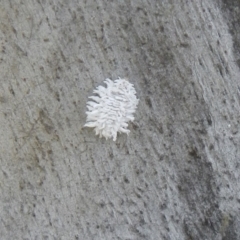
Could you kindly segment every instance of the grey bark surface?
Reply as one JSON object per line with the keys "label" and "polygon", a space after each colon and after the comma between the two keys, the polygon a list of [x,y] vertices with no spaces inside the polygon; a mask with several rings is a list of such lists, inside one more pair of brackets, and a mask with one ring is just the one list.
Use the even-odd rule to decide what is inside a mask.
{"label": "grey bark surface", "polygon": [[[200,1],[168,0],[117,1],[97,0],[80,1],[74,0],[41,1],[2,0],[0,7],[0,70],[1,76],[0,99],[0,191],[0,238],[9,240],[28,239],[80,239],[90,240],[94,239],[155,240],[161,239],[186,240],[240,240],[240,165],[240,138],[239,125],[240,117],[239,94],[240,38],[239,34],[240,20],[240,1]],[[86,103],[93,90],[107,78],[115,79],[120,76],[128,78],[134,85],[140,100],[134,123],[130,124],[131,135],[121,134],[116,141],[99,139],[90,128],[82,128],[86,120]]]}

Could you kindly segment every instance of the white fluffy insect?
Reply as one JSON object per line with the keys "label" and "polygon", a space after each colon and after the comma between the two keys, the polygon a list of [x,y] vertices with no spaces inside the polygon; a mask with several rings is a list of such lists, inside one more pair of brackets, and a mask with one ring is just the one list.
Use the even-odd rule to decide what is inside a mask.
{"label": "white fluffy insect", "polygon": [[93,100],[87,101],[87,107],[88,111],[86,112],[87,116],[87,123],[83,126],[94,128],[96,135],[102,136],[107,139],[112,137],[114,142],[117,137],[117,132],[121,133],[125,133],[129,134],[130,130],[127,130],[128,122],[135,120],[133,115],[137,107],[139,101],[136,97],[136,92],[133,85],[126,80],[120,78],[114,81],[107,79],[103,82],[108,86],[106,87],[100,86],[92,92],[97,94],[99,96],[94,96],[88,97]]}

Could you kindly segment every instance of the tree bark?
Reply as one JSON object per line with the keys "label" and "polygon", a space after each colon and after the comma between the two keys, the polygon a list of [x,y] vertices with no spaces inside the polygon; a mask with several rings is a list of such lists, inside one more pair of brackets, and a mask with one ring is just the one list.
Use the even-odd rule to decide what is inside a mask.
{"label": "tree bark", "polygon": [[[191,240],[236,240],[240,239],[240,216],[239,151],[240,141],[239,124],[240,118],[239,93],[240,39],[239,35],[240,19],[240,1],[206,0],[198,1],[176,0],[109,1],[105,0],[68,0],[41,0],[35,1],[3,0],[0,7],[0,44],[1,54],[0,65],[1,77],[0,100],[0,158],[1,164],[0,179],[1,239],[76,239],[104,239]],[[119,135],[116,142],[96,137],[91,129],[83,128],[86,120],[86,103],[93,90],[107,78],[116,79],[117,77],[126,78],[135,86],[140,101],[135,116],[135,121],[129,127],[132,133]]]}

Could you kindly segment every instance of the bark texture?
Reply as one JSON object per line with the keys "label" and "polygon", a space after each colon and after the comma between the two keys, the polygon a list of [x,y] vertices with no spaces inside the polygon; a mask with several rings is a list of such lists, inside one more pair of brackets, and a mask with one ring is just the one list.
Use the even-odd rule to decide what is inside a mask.
{"label": "bark texture", "polygon": [[[240,134],[239,130],[240,112],[239,84],[240,48],[240,2],[236,0],[203,0],[199,1],[175,0],[110,1],[104,0],[40,0],[34,1],[12,0],[2,0],[0,7],[0,70],[1,76],[0,99],[0,227],[1,239],[12,240],[64,239],[107,240],[119,239],[130,240],[240,240],[240,234],[240,150]],[[91,95],[93,90],[107,78],[115,79],[119,76],[128,78],[135,86],[140,101],[134,123],[130,125],[131,133],[128,138],[125,134],[119,135],[116,142],[97,138],[91,129],[84,128],[87,97]]]}

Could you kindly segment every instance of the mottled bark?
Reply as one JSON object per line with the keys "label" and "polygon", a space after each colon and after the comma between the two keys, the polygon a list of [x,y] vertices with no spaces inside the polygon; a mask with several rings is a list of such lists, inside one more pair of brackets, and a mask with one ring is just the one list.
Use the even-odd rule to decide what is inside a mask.
{"label": "mottled bark", "polygon": [[[0,159],[1,163],[0,174],[0,227],[1,239],[55,239],[59,239],[150,240],[164,239],[177,240],[236,240],[240,239],[240,186],[239,182],[240,140],[239,124],[240,118],[239,94],[240,38],[239,34],[240,20],[240,1],[210,0],[193,1],[181,0],[147,0],[137,1],[121,0],[117,1],[97,0],[80,1],[74,0],[40,0],[36,1],[2,0],[0,7],[0,65],[1,77],[0,100]],[[97,138],[91,129],[84,128],[87,96],[106,78],[115,79],[119,76],[128,78],[134,85],[140,100],[135,122],[130,125],[131,135],[120,134],[116,142]]]}

